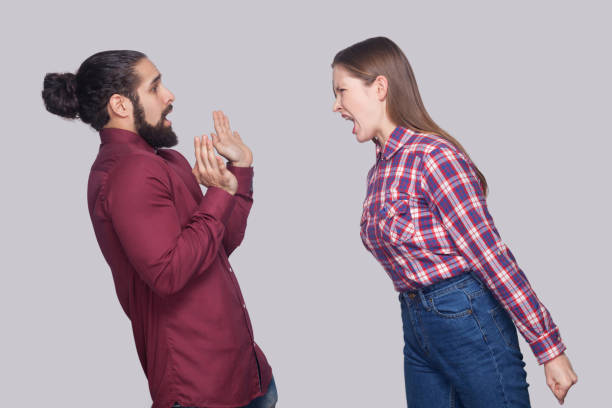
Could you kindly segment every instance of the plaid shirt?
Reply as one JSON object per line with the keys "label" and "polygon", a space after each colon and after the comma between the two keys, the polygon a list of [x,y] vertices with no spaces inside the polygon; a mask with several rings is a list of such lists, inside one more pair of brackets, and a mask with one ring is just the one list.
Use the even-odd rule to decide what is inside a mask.
{"label": "plaid shirt", "polygon": [[377,146],[377,161],[368,174],[367,196],[364,202],[361,223],[361,236],[365,246],[383,266],[391,278],[397,291],[415,290],[471,270],[477,274],[507,311],[520,332],[531,347],[540,365],[565,351],[557,328],[545,306],[540,302],[507,246],[503,243],[488,211],[483,191],[470,161],[450,143],[438,137],[397,127],[390,136],[384,148]]}

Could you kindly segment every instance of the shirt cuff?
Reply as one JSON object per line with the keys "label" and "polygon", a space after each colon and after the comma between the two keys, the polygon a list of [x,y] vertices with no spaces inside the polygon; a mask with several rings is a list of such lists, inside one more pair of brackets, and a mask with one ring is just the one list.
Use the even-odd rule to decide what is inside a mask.
{"label": "shirt cuff", "polygon": [[221,188],[215,187],[208,187],[206,193],[198,206],[200,211],[211,216],[225,224],[228,220],[234,206],[233,196]]}
{"label": "shirt cuff", "polygon": [[238,183],[238,188],[236,194],[251,196],[253,193],[253,180],[254,172],[253,167],[237,167],[230,164],[226,168],[235,175],[237,179]]}
{"label": "shirt cuff", "polygon": [[546,333],[533,342],[529,344],[539,364],[543,364],[548,361],[556,357],[565,351],[566,347],[563,343],[560,336],[558,328]]}

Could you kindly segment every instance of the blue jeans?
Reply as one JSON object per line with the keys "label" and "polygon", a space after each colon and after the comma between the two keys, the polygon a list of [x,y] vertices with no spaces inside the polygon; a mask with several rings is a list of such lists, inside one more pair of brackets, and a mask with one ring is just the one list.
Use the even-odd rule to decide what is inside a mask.
{"label": "blue jeans", "polygon": [[520,351],[515,327],[505,310],[480,281],[470,272],[432,285],[421,290],[400,293],[404,338],[404,365],[407,402],[410,408],[456,408],[467,407],[471,408],[530,407],[523,357]]}
{"label": "blue jeans", "polygon": [[[242,408],[274,408],[278,399],[277,391],[275,383],[274,378],[272,378],[268,387],[266,394],[256,398]],[[194,408],[192,407],[184,407],[177,403],[175,403],[172,408]]]}

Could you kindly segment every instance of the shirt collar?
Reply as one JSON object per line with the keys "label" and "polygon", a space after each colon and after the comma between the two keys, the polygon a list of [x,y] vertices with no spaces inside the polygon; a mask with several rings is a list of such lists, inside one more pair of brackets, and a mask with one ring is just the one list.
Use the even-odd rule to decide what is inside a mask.
{"label": "shirt collar", "polygon": [[102,144],[126,143],[132,145],[149,152],[154,153],[157,151],[149,145],[141,136],[134,132],[128,130],[115,128],[104,128],[100,131],[100,135]]}
{"label": "shirt collar", "polygon": [[377,156],[385,160],[388,160],[407,143],[414,134],[414,132],[408,129],[398,126],[393,131],[387,141],[383,149],[378,143],[376,147],[376,152]]}

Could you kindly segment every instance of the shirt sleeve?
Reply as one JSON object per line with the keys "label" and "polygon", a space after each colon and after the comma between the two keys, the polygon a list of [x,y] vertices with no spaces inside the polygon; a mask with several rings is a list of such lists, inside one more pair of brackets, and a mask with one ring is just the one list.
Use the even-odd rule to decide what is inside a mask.
{"label": "shirt sleeve", "polygon": [[233,211],[226,224],[226,232],[223,241],[224,248],[228,257],[240,244],[244,237],[247,224],[247,220],[253,201],[253,176],[254,172],[252,167],[239,167],[228,165],[227,169],[236,176],[238,183],[238,189],[233,197],[234,203]]}
{"label": "shirt sleeve", "polygon": [[216,188],[209,188],[193,214],[189,223],[184,226],[180,224],[174,202],[168,170],[164,162],[144,156],[132,156],[118,164],[108,177],[106,195],[106,207],[115,231],[125,253],[131,264],[142,279],[160,296],[168,296],[182,289],[192,277],[202,274],[216,258],[224,236],[225,229],[224,225],[233,207],[232,196],[223,190]]}
{"label": "shirt sleeve", "polygon": [[454,241],[460,253],[488,287],[497,299],[508,312],[520,332],[530,346],[539,363],[542,364],[561,354],[565,349],[558,330],[548,311],[537,297],[523,272],[519,267],[513,255],[501,239],[488,211],[483,191],[473,169],[463,155],[449,148],[440,147],[423,156],[423,175],[421,186],[428,197],[438,211],[446,229]]}

